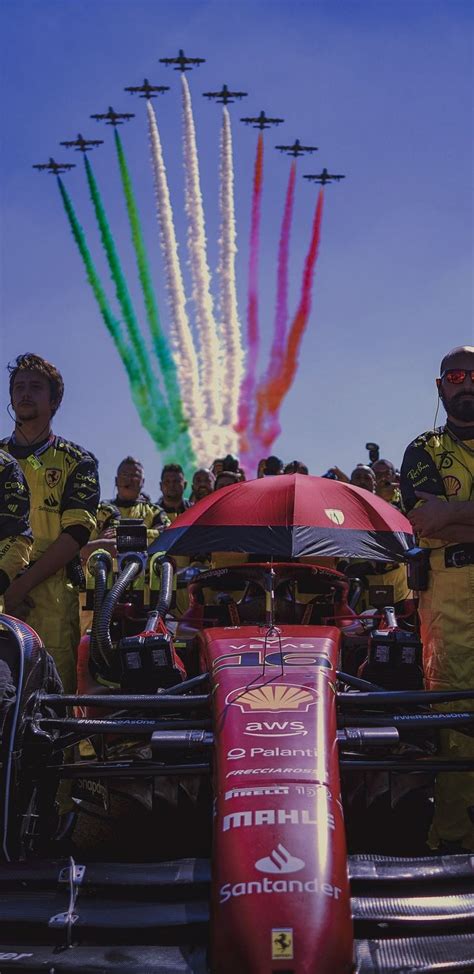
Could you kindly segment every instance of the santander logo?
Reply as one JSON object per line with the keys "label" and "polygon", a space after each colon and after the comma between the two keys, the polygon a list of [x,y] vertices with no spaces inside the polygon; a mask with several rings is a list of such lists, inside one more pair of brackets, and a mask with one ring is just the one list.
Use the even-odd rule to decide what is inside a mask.
{"label": "santander logo", "polygon": [[260,859],[255,862],[255,867],[259,872],[274,874],[281,874],[294,873],[299,871],[305,867],[305,862],[299,858],[291,855],[281,843],[268,856]]}

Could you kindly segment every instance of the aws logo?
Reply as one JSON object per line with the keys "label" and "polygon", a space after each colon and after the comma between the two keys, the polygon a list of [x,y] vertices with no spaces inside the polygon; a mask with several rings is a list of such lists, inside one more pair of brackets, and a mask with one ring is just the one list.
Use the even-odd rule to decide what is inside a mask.
{"label": "aws logo", "polygon": [[315,704],[318,698],[318,692],[312,688],[279,684],[266,685],[249,689],[244,687],[231,691],[226,698],[226,703],[240,708],[242,713],[263,712],[283,712],[287,711],[305,713]]}
{"label": "aws logo", "polygon": [[287,720],[268,720],[259,722],[253,721],[247,723],[243,732],[244,735],[254,737],[268,737],[273,738],[301,736],[307,736],[308,732],[303,721]]}

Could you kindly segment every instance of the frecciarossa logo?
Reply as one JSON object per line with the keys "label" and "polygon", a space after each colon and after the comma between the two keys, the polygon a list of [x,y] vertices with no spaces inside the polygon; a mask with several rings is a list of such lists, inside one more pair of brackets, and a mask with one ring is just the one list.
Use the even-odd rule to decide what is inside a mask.
{"label": "frecciarossa logo", "polygon": [[273,683],[264,686],[256,687],[241,687],[230,692],[226,698],[226,705],[238,706],[243,714],[261,712],[292,712],[307,713],[310,707],[314,705],[319,697],[315,689],[308,687]]}

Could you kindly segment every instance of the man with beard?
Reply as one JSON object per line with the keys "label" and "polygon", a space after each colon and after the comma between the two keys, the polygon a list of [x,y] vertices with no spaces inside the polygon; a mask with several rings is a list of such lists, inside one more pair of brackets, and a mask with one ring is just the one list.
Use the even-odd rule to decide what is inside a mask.
{"label": "man with beard", "polygon": [[[453,690],[474,689],[474,346],[453,348],[443,359],[437,384],[439,397],[447,412],[447,423],[442,427],[426,432],[413,441],[406,450],[401,470],[401,486],[404,504],[421,546],[429,549],[429,570],[426,590],[420,592],[419,608],[426,688],[432,690]],[[436,784],[435,813],[428,840],[431,848],[474,850],[474,773],[447,773],[438,776]],[[474,739],[450,730],[441,733],[441,752],[445,758],[474,758]],[[474,703],[462,701],[457,705],[445,705],[440,709],[461,710],[472,709]]]}
{"label": "man with beard", "polygon": [[[160,483],[162,494],[157,503],[172,522],[191,506],[189,501],[184,498],[184,492],[187,486],[183,468],[179,464],[169,463],[163,467]],[[178,588],[176,592],[176,601],[174,611],[178,618],[188,607],[188,596],[186,588]],[[189,566],[190,562],[189,556],[179,555],[173,557],[175,568],[179,571]],[[177,583],[177,578],[175,573],[175,583]]]}
{"label": "man with beard", "polygon": [[194,503],[213,493],[215,482],[215,477],[213,473],[209,468],[201,467],[195,471],[192,481],[192,492],[190,502]]}
{"label": "man with beard", "polygon": [[170,463],[164,466],[162,471],[160,483],[162,494],[157,503],[160,508],[173,520],[191,506],[189,502],[184,498],[184,494],[187,484],[183,469],[180,464]]}
{"label": "man with beard", "polygon": [[106,547],[115,555],[115,546],[116,528],[121,518],[131,518],[143,521],[147,529],[147,537],[149,546],[170,523],[169,518],[157,504],[153,504],[143,493],[144,473],[142,463],[129,455],[119,463],[115,480],[116,495],[113,499],[100,502],[97,513],[97,528],[88,544],[83,550],[82,555],[87,557],[95,548]]}

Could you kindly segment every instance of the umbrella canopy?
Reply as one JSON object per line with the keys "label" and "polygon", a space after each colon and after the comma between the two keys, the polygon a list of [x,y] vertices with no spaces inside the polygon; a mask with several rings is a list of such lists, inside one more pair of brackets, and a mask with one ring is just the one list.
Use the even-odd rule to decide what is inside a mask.
{"label": "umbrella canopy", "polygon": [[364,489],[329,479],[298,474],[269,477],[231,485],[208,496],[178,517],[151,546],[150,553],[193,554],[223,551],[241,552],[283,559],[305,556],[360,558],[383,561],[402,561],[406,552],[414,543],[411,525],[406,517],[385,501]]}

